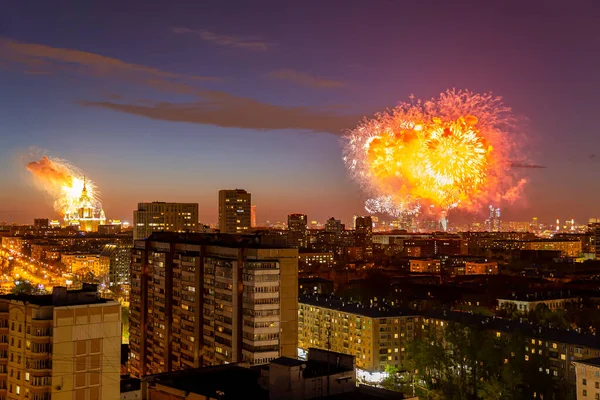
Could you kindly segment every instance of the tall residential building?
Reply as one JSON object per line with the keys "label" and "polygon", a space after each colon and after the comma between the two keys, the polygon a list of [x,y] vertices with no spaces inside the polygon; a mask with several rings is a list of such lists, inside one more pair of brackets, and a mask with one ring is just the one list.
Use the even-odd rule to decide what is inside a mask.
{"label": "tall residential building", "polygon": [[593,249],[595,249],[595,252],[596,260],[600,260],[600,222],[594,222],[589,224],[589,226],[592,233],[593,241]]}
{"label": "tall residential building", "polygon": [[84,285],[82,290],[68,290],[63,287],[55,287],[53,293],[48,295],[0,295],[0,394],[0,398],[7,399],[51,400],[92,399],[112,400],[119,398],[121,333],[121,311],[119,303],[98,298],[95,285]]}
{"label": "tall residential building", "polygon": [[250,235],[156,233],[144,241],[136,241],[132,253],[130,309],[130,367],[132,375],[138,377],[146,375],[210,365],[240,362],[263,364],[280,356],[296,357],[298,337],[298,250],[261,243],[261,237]]}
{"label": "tall residential building", "polygon": [[292,247],[305,248],[307,247],[307,216],[304,214],[289,214],[288,217],[288,228],[287,237],[288,245]]}
{"label": "tall residential building", "polygon": [[198,232],[198,203],[179,203],[153,202],[151,203],[138,203],[138,209],[134,211],[134,231],[133,240],[141,240],[147,238],[154,232],[166,231],[169,232]]}
{"label": "tall residential building", "polygon": [[357,217],[355,221],[355,246],[363,248],[364,259],[369,260],[373,257],[373,240],[372,236],[373,226],[372,216],[365,216],[363,217]]}
{"label": "tall residential building", "polygon": [[333,217],[332,217],[326,221],[325,227],[325,231],[327,232],[336,234],[337,236],[341,235],[341,233],[344,229],[345,228],[343,224],[342,225],[341,220],[337,220]]}
{"label": "tall residential building", "polygon": [[253,228],[257,226],[256,217],[256,205],[251,205],[251,227]]}
{"label": "tall residential building", "polygon": [[101,252],[99,261],[100,265],[100,271],[107,271],[107,286],[117,286],[129,284],[129,271],[131,251],[131,246],[123,243],[117,244],[107,244]]}
{"label": "tall residential building", "polygon": [[242,189],[236,189],[232,190],[219,190],[219,227],[220,233],[234,234],[239,233],[248,233],[251,226],[251,194]]}

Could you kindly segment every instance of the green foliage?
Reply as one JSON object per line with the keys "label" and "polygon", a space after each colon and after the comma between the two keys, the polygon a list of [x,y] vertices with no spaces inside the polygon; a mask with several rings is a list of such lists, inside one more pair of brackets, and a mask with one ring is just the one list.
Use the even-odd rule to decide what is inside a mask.
{"label": "green foliage", "polygon": [[12,294],[34,294],[38,291],[37,290],[30,282],[26,281],[19,281],[11,291]]}
{"label": "green foliage", "polygon": [[431,325],[425,339],[413,342],[408,348],[408,360],[406,366],[414,371],[417,382],[426,388],[423,394],[424,398],[435,398],[436,393],[444,393],[444,399],[468,400],[475,399],[489,399],[516,400],[524,398],[532,398],[532,393],[542,394],[549,399],[566,399],[575,392],[569,385],[557,385],[545,368],[540,355],[531,352],[526,339],[519,332],[505,333],[497,333],[478,326],[467,327],[456,323],[449,323],[443,327]]}

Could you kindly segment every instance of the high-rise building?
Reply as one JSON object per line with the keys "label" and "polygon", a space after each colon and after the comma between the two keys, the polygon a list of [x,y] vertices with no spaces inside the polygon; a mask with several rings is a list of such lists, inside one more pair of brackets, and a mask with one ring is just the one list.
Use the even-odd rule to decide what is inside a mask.
{"label": "high-rise building", "polygon": [[307,216],[304,214],[289,214],[288,217],[288,228],[287,237],[288,245],[292,247],[305,248],[307,247]]}
{"label": "high-rise building", "polygon": [[49,220],[48,218],[35,218],[34,221],[34,227],[38,229],[48,228],[50,227]]}
{"label": "high-rise building", "polygon": [[337,235],[341,235],[341,233],[344,229],[345,228],[341,221],[342,220],[337,220],[333,217],[332,217],[326,221],[325,228],[325,232],[334,233]]}
{"label": "high-rise building", "polygon": [[253,228],[257,226],[256,217],[256,205],[251,205],[251,227]]}
{"label": "high-rise building", "polygon": [[235,189],[231,190],[219,190],[219,227],[220,233],[236,234],[237,233],[248,233],[251,226],[251,194],[242,189]]}
{"label": "high-rise building", "polygon": [[600,218],[598,222],[592,222],[589,224],[589,228],[592,234],[592,248],[596,250],[595,251],[596,260],[600,260]]}
{"label": "high-rise building", "polygon": [[100,255],[99,262],[101,271],[107,271],[107,283],[109,287],[129,284],[129,272],[131,249],[130,245],[121,243],[117,244],[106,244]]}
{"label": "high-rise building", "polygon": [[69,291],[63,287],[54,287],[53,293],[48,295],[0,295],[0,317],[1,345],[4,350],[0,350],[0,397],[11,399],[47,400],[54,399],[89,399],[108,400],[119,399],[120,392],[121,309],[119,303],[98,298],[95,285],[84,285],[82,290]]}
{"label": "high-rise building", "polygon": [[362,217],[357,217],[355,221],[355,246],[363,248],[364,259],[369,261],[372,257],[373,253],[373,242],[372,238],[373,222],[371,216],[366,216]]}
{"label": "high-rise building", "polygon": [[151,203],[138,203],[138,209],[134,211],[134,233],[133,240],[140,240],[148,237],[154,232],[166,231],[169,232],[197,232],[198,228],[198,203],[179,203],[153,202]]}
{"label": "high-rise building", "polygon": [[156,233],[144,241],[136,241],[132,253],[130,309],[130,367],[132,375],[138,377],[146,375],[210,365],[240,362],[263,364],[280,356],[296,357],[298,336],[297,326],[298,310],[298,249],[262,244],[260,236],[249,235]]}

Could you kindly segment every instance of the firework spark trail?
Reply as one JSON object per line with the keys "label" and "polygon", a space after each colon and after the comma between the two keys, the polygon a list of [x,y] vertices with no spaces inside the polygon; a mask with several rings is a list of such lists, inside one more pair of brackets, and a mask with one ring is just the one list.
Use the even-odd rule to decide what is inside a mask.
{"label": "firework spark trail", "polygon": [[34,176],[36,182],[41,189],[53,197],[54,201],[54,209],[63,216],[75,215],[77,212],[76,208],[84,186],[84,179],[87,191],[93,207],[96,211],[101,209],[101,204],[98,191],[94,183],[85,177],[82,171],[78,168],[61,159],[44,156],[38,161],[33,161],[28,163],[26,167]]}
{"label": "firework spark trail", "polygon": [[513,132],[514,119],[510,109],[503,104],[500,98],[487,94],[480,95],[467,91],[448,90],[438,98],[423,102],[400,103],[397,107],[375,115],[344,135],[344,161],[351,175],[372,198],[366,202],[367,212],[381,212],[396,216],[403,213],[412,214],[418,212],[420,206],[435,206],[441,213],[454,208],[469,211],[474,211],[490,202],[513,201],[519,197],[526,180],[519,178],[516,171],[511,169],[511,160],[519,156]]}

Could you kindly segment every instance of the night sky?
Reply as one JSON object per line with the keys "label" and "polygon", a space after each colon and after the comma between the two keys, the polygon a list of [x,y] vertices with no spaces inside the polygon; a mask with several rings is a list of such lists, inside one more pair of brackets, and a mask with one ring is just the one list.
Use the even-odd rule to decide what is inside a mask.
{"label": "night sky", "polygon": [[283,220],[289,212],[306,212],[312,221],[334,216],[347,220],[355,213],[363,213],[364,196],[346,174],[341,157],[340,132],[355,125],[362,116],[406,100],[412,92],[418,98],[430,98],[451,87],[498,94],[512,107],[528,137],[528,163],[547,167],[526,169],[529,181],[523,201],[503,206],[505,218],[515,220],[570,218],[583,222],[600,215],[600,133],[598,118],[600,103],[600,1],[333,1],[23,1],[0,2],[0,221],[27,223],[40,216],[56,217],[49,199],[35,189],[23,163],[43,154],[63,158],[81,167],[100,189],[107,217],[131,221],[137,201],[199,202],[202,222],[217,220],[217,189],[242,187],[252,193],[259,222]]}

